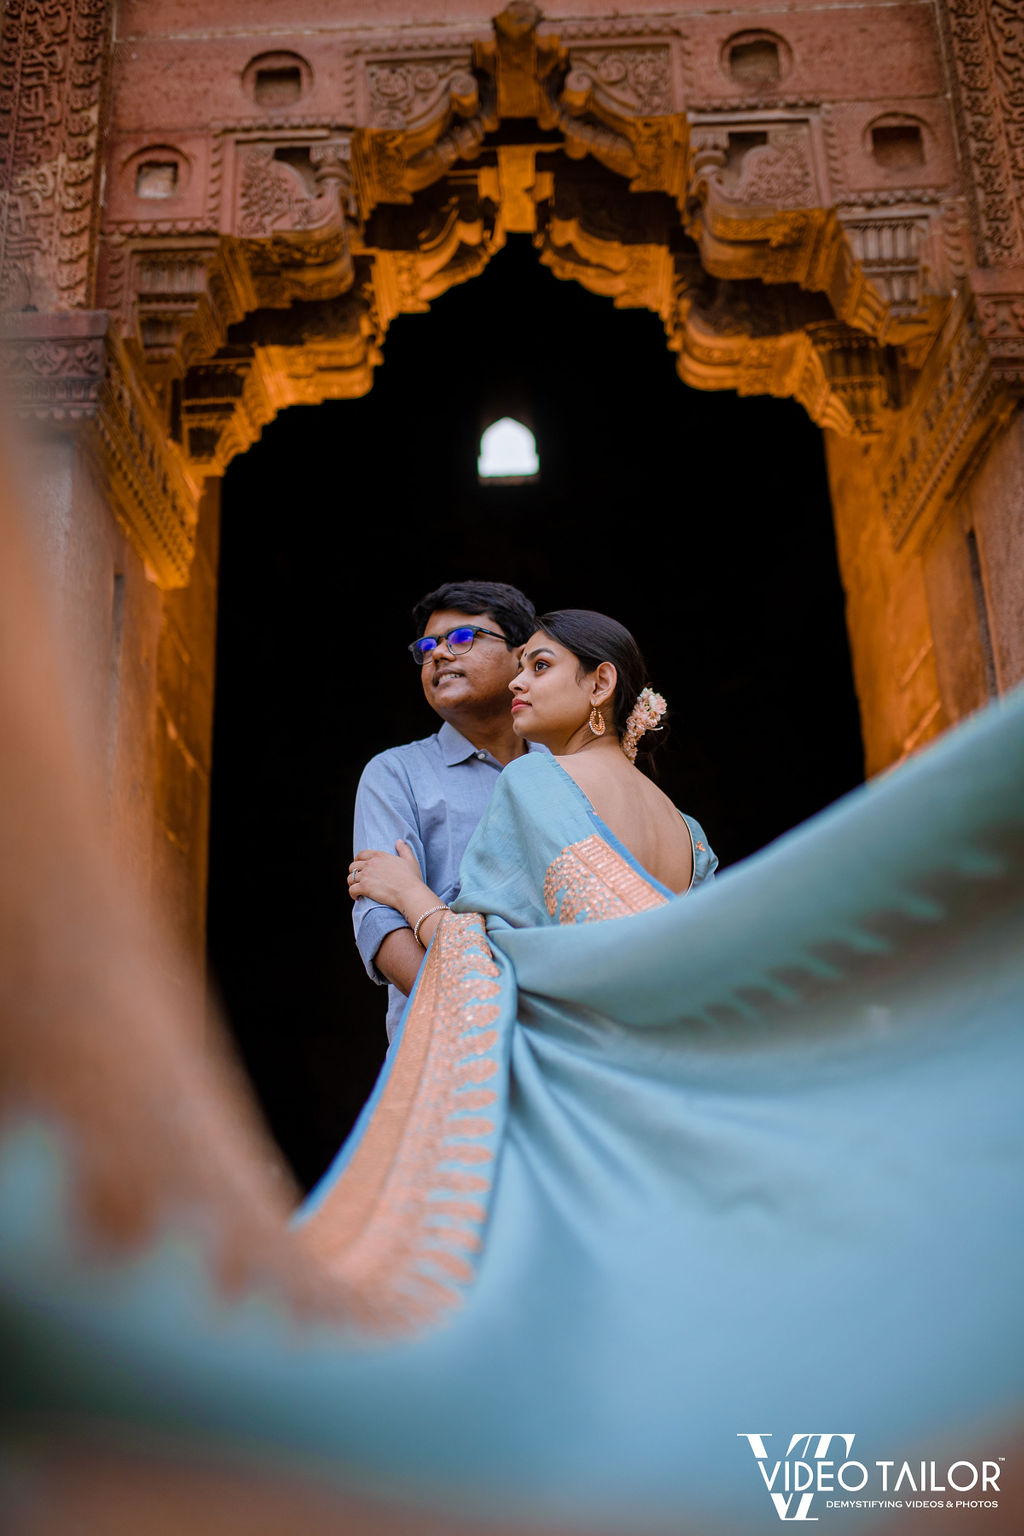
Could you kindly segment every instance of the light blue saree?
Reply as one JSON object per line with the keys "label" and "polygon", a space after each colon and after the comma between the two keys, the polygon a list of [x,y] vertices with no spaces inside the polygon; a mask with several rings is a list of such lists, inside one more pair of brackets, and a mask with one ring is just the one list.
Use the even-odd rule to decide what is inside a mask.
{"label": "light blue saree", "polygon": [[[80,1266],[38,1178],[26,1216],[32,1147],[9,1144],[0,1207],[14,1236],[0,1258],[9,1317],[29,1317],[47,1345],[34,1353],[36,1398],[71,1408],[101,1396],[107,1411],[178,1426],[209,1444],[243,1445],[480,1519],[500,1513],[522,1532],[543,1521],[627,1533],[773,1530],[781,1517],[852,1531],[931,1499],[1006,1501],[1021,1404],[1021,1167],[1024,1025],[1024,697],[981,716],[887,779],[868,786],[706,888],[674,899],[635,863],[555,760],[536,754],[507,768],[465,860],[458,908],[440,924],[384,1074],[347,1145],[300,1215],[293,1238],[349,1301],[349,1324],[295,1328],[267,1309],[232,1308],[215,1297],[201,1262],[166,1250],[80,1287]],[[102,1337],[104,1368],[91,1383],[77,1341]],[[701,829],[691,822],[699,882],[713,865]],[[73,1391],[52,1361],[65,1350],[77,1360]]]}

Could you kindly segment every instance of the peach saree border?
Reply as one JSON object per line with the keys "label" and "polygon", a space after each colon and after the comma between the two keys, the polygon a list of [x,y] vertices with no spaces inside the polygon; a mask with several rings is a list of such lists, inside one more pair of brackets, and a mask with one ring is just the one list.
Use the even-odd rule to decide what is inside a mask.
{"label": "peach saree border", "polygon": [[627,915],[663,905],[667,899],[599,835],[594,834],[567,847],[553,860],[546,873],[543,890],[547,911],[562,924],[598,921]]}
{"label": "peach saree border", "polygon": [[352,1157],[325,1199],[300,1230],[302,1240],[320,1268],[344,1286],[354,1320],[371,1331],[388,1335],[406,1333],[434,1321],[461,1300],[462,1286],[473,1280],[493,1174],[498,1094],[490,1084],[498,1071],[500,972],[488,943],[483,915],[446,913],[436,932],[405,1020],[402,1037],[381,1098]]}

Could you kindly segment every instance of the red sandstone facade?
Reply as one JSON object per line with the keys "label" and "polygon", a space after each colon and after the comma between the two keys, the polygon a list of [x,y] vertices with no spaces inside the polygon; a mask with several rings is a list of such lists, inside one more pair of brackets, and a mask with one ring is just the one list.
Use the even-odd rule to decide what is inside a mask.
{"label": "red sandstone facade", "polygon": [[682,378],[697,387],[794,396],[824,431],[869,772],[889,765],[1024,676],[1024,13],[1016,0],[918,0],[881,4],[632,5],[627,15],[568,0],[547,15],[518,0],[497,17],[474,0],[410,9],[406,1],[243,0],[9,0],[3,17],[0,100],[4,192],[0,230],[0,349],[15,410],[42,427],[33,450],[39,520],[69,623],[93,684],[83,708],[105,762],[114,833],[201,944],[206,855],[219,476],[282,407],[367,392],[389,322],[479,272],[509,232],[528,232],[555,274],[661,317]]}

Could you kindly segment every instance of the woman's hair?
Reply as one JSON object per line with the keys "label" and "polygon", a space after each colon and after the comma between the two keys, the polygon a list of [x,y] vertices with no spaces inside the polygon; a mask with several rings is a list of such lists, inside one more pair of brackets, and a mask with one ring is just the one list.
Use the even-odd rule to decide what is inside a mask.
{"label": "woman's hair", "polygon": [[[616,620],[592,610],[565,609],[540,616],[536,627],[568,650],[577,658],[580,676],[595,670],[601,662],[611,662],[617,670],[617,682],[612,701],[612,723],[618,736],[622,737],[629,716],[640,692],[648,683],[646,664],[633,635]],[[659,733],[646,732],[639,738],[638,751],[650,753],[663,738]]]}
{"label": "woman's hair", "polygon": [[427,594],[414,606],[413,613],[417,636],[422,636],[431,613],[449,609],[473,615],[488,615],[500,624],[509,642],[516,646],[523,645],[538,626],[534,606],[518,588],[505,583],[484,581],[460,581],[447,583]]}

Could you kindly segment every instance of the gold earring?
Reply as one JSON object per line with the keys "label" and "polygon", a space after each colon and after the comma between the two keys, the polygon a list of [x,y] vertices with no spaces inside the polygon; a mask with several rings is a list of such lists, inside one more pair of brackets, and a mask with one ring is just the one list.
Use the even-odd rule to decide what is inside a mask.
{"label": "gold earring", "polygon": [[606,723],[603,716],[595,704],[591,710],[589,720],[589,727],[594,736],[600,737],[605,733],[606,727]]}

